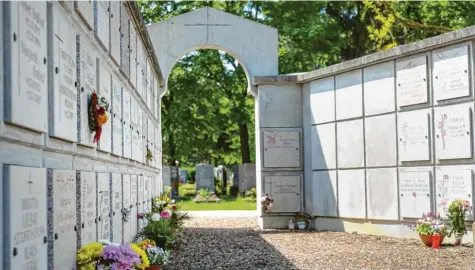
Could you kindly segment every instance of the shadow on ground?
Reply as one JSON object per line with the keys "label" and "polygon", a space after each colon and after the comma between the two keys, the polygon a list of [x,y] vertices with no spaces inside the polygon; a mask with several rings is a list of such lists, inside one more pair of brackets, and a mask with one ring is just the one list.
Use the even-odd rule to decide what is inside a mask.
{"label": "shadow on ground", "polygon": [[240,228],[186,228],[183,237],[173,251],[171,261],[163,270],[180,270],[195,269],[199,270],[216,269],[261,269],[278,270],[282,269],[289,270],[298,268],[288,260],[276,249],[262,238],[259,232],[252,229]]}

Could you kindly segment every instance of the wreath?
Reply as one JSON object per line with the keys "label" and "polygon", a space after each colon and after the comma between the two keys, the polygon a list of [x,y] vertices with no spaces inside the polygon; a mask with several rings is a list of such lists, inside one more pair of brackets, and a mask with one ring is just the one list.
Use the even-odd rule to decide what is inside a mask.
{"label": "wreath", "polygon": [[99,142],[101,136],[102,130],[103,125],[108,121],[108,116],[107,112],[109,107],[109,103],[107,102],[106,98],[101,96],[94,92],[88,95],[88,115],[89,129],[91,133],[95,132],[93,143]]}

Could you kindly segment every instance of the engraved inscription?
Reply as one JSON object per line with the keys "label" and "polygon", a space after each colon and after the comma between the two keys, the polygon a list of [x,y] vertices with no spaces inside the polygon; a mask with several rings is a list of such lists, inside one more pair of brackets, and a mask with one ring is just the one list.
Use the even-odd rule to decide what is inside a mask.
{"label": "engraved inscription", "polygon": [[469,75],[468,45],[458,47],[434,53],[433,83],[434,91],[437,100],[442,100],[460,97],[470,96]]}
{"label": "engraved inscription", "polygon": [[400,113],[399,118],[398,128],[399,136],[399,145],[400,161],[421,161],[430,159],[429,144],[429,127],[427,113],[415,111],[415,112]]}
{"label": "engraved inscription", "polygon": [[[449,204],[456,200],[464,200],[468,201],[471,206],[473,205],[472,198],[473,198],[472,171],[470,170],[464,170],[449,169],[445,170],[439,170],[437,177],[436,190],[437,212],[443,217],[447,216]],[[474,209],[470,208],[469,215],[471,220],[473,220],[473,210]]]}
{"label": "engraved inscription", "polygon": [[431,200],[430,183],[429,172],[401,172],[400,177],[399,188],[400,192],[401,214],[403,217],[416,218],[420,217],[424,213],[430,212],[431,207],[430,206]]}
{"label": "engraved inscription", "polygon": [[264,160],[264,167],[273,167],[294,168],[300,166],[300,133],[297,131],[283,131],[271,132],[265,131],[267,132],[263,132]]}
{"label": "engraved inscription", "polygon": [[89,243],[96,241],[96,181],[96,176],[94,172],[81,172],[81,237],[81,245],[83,246]]}
{"label": "engraved inscription", "polygon": [[400,107],[405,106],[426,103],[428,100],[427,75],[427,60],[426,56],[420,56],[422,57],[414,58],[409,60],[403,61],[397,63],[397,84],[398,104]]}
{"label": "engraved inscription", "polygon": [[442,108],[437,108],[435,117],[437,122],[436,130],[437,152],[437,157],[441,159],[472,158],[471,141],[470,109],[462,105],[455,105],[457,106]]}

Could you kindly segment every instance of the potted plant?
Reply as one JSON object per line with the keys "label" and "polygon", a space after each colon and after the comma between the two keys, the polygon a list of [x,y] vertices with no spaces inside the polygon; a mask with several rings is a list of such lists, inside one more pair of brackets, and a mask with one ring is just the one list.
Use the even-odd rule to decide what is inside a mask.
{"label": "potted plant", "polygon": [[444,225],[443,221],[440,216],[433,213],[426,213],[428,214],[423,214],[422,218],[417,221],[413,226],[413,230],[417,232],[422,242],[427,246],[431,247],[433,240],[433,234],[438,235],[437,239],[439,240],[439,244],[442,243],[447,233],[447,230]]}
{"label": "potted plant", "polygon": [[160,270],[161,266],[165,265],[168,261],[169,257],[169,252],[159,247],[157,247],[154,241],[149,239],[145,239],[137,245],[144,253],[147,258],[149,265],[146,269],[149,270]]}
{"label": "potted plant", "polygon": [[310,226],[311,216],[305,213],[299,212],[296,217],[296,221],[297,225],[300,230],[304,230],[309,224]]}
{"label": "potted plant", "polygon": [[126,244],[112,243],[108,241],[101,240],[100,242],[94,242],[86,245],[80,248],[77,253],[77,263],[78,269],[84,270],[89,269],[112,269],[120,263],[121,269],[144,269],[150,265],[144,252],[138,248],[136,244]]}
{"label": "potted plant", "polygon": [[468,201],[458,200],[454,200],[449,206],[447,215],[447,219],[450,226],[449,237],[453,234],[455,238],[454,245],[460,245],[463,235],[466,233],[465,220],[466,215],[470,206]]}

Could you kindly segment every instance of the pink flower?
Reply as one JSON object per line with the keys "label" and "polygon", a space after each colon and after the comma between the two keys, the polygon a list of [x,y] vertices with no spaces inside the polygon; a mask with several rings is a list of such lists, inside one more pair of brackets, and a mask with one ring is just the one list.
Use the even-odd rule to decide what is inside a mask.
{"label": "pink flower", "polygon": [[165,218],[165,219],[170,217],[171,215],[171,214],[170,210],[165,210],[161,212],[161,218]]}
{"label": "pink flower", "polygon": [[138,219],[142,219],[145,215],[144,213],[138,213],[137,216]]}

